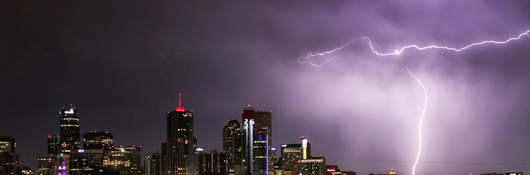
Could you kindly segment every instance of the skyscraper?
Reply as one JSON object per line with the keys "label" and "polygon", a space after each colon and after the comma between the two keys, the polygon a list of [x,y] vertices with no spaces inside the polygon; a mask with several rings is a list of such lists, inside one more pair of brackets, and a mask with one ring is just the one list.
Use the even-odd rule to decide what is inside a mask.
{"label": "skyscraper", "polygon": [[272,142],[271,138],[272,134],[272,112],[268,111],[257,111],[256,110],[254,119],[255,123],[255,128],[258,129],[268,129],[269,131],[268,136],[269,140],[269,144],[270,146]]}
{"label": "skyscraper", "polygon": [[246,173],[247,175],[251,175],[254,173],[253,170],[253,165],[254,157],[253,153],[254,135],[253,136],[254,130],[254,124],[255,112],[254,108],[252,108],[250,104],[242,110],[242,114],[243,126],[245,137],[245,157]]}
{"label": "skyscraper", "polygon": [[241,128],[240,123],[236,120],[229,120],[227,124],[223,127],[223,150],[226,154],[226,158],[228,169],[228,174],[234,175],[238,173],[238,175],[242,173],[244,167],[243,160],[245,156],[244,152],[245,146],[245,137],[244,133]]}
{"label": "skyscraper", "polygon": [[167,118],[167,155],[166,166],[168,175],[196,175],[196,154],[195,156],[196,140],[193,130],[193,113],[190,111],[186,111],[184,107],[181,106],[181,95],[179,92],[179,106],[175,110],[168,113]]}
{"label": "skyscraper", "polygon": [[266,159],[267,163],[265,167],[262,167],[268,171],[264,174],[267,174],[269,170],[272,171],[273,164],[273,160],[272,162],[271,159],[273,153],[274,152],[270,151],[272,146],[272,112],[268,111],[256,111],[254,121],[255,119],[255,130],[259,130],[261,129],[266,130],[267,138],[266,150],[267,154],[265,158],[262,159]]}
{"label": "skyscraper", "polygon": [[60,118],[60,132],[59,134],[61,138],[60,143],[60,152],[65,153],[70,153],[75,151],[79,149],[80,145],[80,118],[77,106],[71,104],[70,106],[62,106],[59,112]]}
{"label": "skyscraper", "polygon": [[268,131],[267,127],[262,129],[257,129],[254,135],[253,144],[253,174],[258,175],[267,175],[269,172],[269,158]]}

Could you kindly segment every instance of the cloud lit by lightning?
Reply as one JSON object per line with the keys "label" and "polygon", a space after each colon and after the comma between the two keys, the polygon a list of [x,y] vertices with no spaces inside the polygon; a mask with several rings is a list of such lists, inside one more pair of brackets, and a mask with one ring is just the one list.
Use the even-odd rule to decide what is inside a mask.
{"label": "cloud lit by lightning", "polygon": [[[395,50],[392,52],[384,52],[378,51],[374,48],[371,40],[367,37],[362,37],[356,38],[334,49],[326,51],[315,53],[309,53],[304,57],[297,60],[301,64],[308,64],[314,67],[321,67],[327,63],[333,61],[335,58],[326,59],[320,63],[316,63],[312,61],[313,58],[319,56],[326,56],[334,53],[346,48],[356,41],[362,39],[367,41],[371,51],[374,55],[379,56],[397,56],[401,54],[405,51],[409,49],[415,49],[421,51],[431,49],[439,49],[456,52],[460,52],[474,47],[488,44],[492,44],[503,45],[515,40],[518,40],[525,36],[529,36],[530,30],[528,30],[514,37],[511,37],[505,40],[499,41],[492,40],[488,40],[472,43],[460,48],[445,46],[437,45],[419,46],[415,44],[411,45],[407,45]],[[418,129],[418,149],[414,163],[412,167],[412,175],[415,175],[415,171],[419,161],[420,156],[421,156],[423,140],[423,123],[427,107],[428,93],[426,88],[420,79],[415,76],[415,74],[406,67],[405,68],[409,74],[418,84],[422,89],[424,93],[424,99],[423,108],[421,113],[420,118]]]}

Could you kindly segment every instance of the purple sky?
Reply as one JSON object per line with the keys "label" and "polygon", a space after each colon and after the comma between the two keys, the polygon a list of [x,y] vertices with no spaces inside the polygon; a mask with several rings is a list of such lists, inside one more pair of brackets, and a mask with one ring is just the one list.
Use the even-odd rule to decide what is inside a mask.
{"label": "purple sky", "polygon": [[460,47],[481,40],[502,40],[530,29],[530,3],[525,1],[464,1],[448,0],[412,1],[332,1],[320,2],[303,0],[274,2],[235,1],[195,2],[68,2],[64,3],[13,1],[8,4],[3,46],[5,55],[1,65],[2,92],[0,134],[16,137],[18,143],[17,152],[22,155],[22,163],[36,167],[35,154],[46,151],[46,135],[58,131],[57,109],[60,104],[79,103],[81,116],[81,131],[112,129],[116,144],[143,144],[145,152],[158,150],[165,137],[165,114],[177,105],[176,91],[184,92],[183,105],[196,111],[196,133],[200,145],[213,149],[221,148],[221,131],[227,119],[240,118],[240,110],[249,103],[273,113],[273,141],[275,145],[298,142],[299,135],[307,137],[312,144],[313,155],[325,156],[329,164],[338,164],[341,169],[353,169],[359,173],[385,172],[394,167],[399,174],[410,174],[417,147],[417,126],[423,98],[421,89],[402,67],[407,66],[423,81],[429,92],[430,99],[424,126],[424,150],[416,174],[461,174],[497,171],[528,171],[530,167],[530,93],[530,70],[530,37],[504,45],[494,45],[474,48],[458,54],[441,50],[419,51],[409,50],[397,57],[378,57],[371,55],[366,42],[357,42],[335,54],[316,59],[335,59],[320,69],[296,61],[308,53],[332,49],[356,37],[369,36],[378,50],[390,51],[408,44],[428,45],[436,44]]}

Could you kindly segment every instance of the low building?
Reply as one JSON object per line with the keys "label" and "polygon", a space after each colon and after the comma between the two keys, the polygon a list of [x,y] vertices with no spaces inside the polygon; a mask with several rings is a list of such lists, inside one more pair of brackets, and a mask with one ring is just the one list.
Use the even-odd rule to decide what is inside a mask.
{"label": "low building", "polygon": [[299,160],[299,167],[300,167],[298,171],[300,175],[326,175],[326,171],[325,158],[323,157],[313,157],[311,158]]}

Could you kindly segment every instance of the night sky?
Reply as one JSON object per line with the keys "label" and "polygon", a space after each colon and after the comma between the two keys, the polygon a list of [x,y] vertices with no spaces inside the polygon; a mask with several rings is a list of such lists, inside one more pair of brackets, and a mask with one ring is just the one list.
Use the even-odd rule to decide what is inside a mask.
{"label": "night sky", "polygon": [[358,36],[369,36],[378,50],[389,51],[410,44],[426,45],[435,44],[459,47],[482,40],[503,40],[530,29],[530,1],[467,1],[445,0],[413,1],[398,0],[316,1],[270,1],[167,1],[157,2],[107,1],[65,2],[43,1],[9,1],[3,14],[6,18],[3,24],[0,75],[1,111],[0,134],[15,137],[22,164],[36,168],[35,154],[46,152],[46,136],[58,132],[58,108],[63,104],[78,104],[81,117],[81,131],[96,130],[112,130],[116,144],[143,145],[143,153],[160,150],[160,143],[166,139],[166,113],[177,106],[177,92],[183,92],[183,106],[195,112],[195,127],[199,145],[211,149],[221,149],[221,132],[228,119],[241,119],[240,112],[249,103],[259,110],[270,110],[273,114],[273,145],[297,143],[302,135],[311,141],[313,155],[326,157],[327,164],[337,164],[342,169],[352,169],[362,174],[370,172],[386,172],[392,167],[400,174],[409,174],[417,149],[417,127],[423,100],[423,91],[402,67],[408,66],[424,83],[430,94],[424,128],[424,148],[416,174],[458,174],[530,170],[530,37],[502,45],[487,45],[457,53],[440,50],[417,51],[409,50],[399,56],[378,57],[371,54],[366,42],[359,41],[335,54],[313,60],[333,60],[319,69],[296,61],[309,53],[333,49]]}

